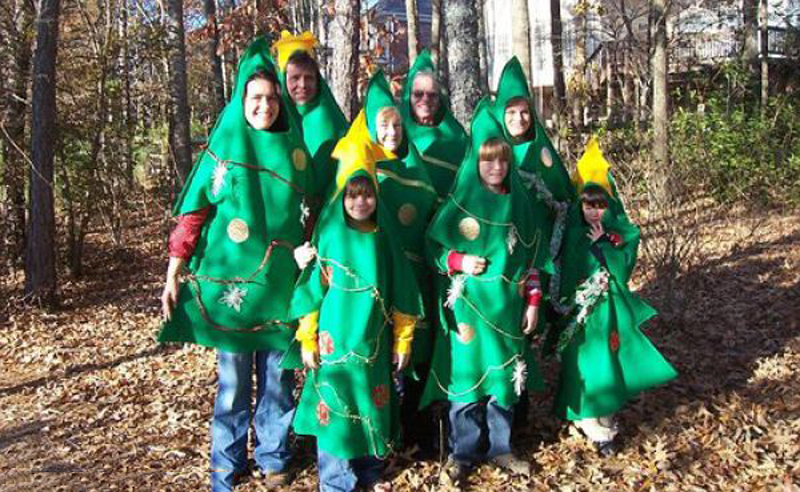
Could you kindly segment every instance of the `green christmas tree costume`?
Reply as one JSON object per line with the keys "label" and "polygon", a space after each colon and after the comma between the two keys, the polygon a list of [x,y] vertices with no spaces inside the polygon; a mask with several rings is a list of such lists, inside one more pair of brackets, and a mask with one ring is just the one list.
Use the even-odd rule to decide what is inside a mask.
{"label": "green christmas tree costume", "polygon": [[[425,252],[425,232],[437,202],[437,194],[427,170],[414,146],[409,144],[405,134],[403,142],[397,153],[397,159],[377,161],[376,175],[379,183],[379,192],[382,205],[395,222],[401,248],[409,260],[427,307],[431,303],[432,293],[430,287],[429,272],[424,260]],[[396,107],[390,90],[383,73],[380,69],[370,80],[367,91],[364,110],[369,134],[373,142],[377,142],[376,120],[378,112],[385,107]],[[430,323],[422,319],[417,325],[417,333],[414,338],[414,349],[412,353],[415,361],[429,361],[431,347]]]}
{"label": "green christmas tree costume", "polygon": [[272,127],[279,130],[254,130],[244,119],[243,102],[246,81],[257,69],[274,70],[266,40],[258,39],[249,46],[239,62],[235,91],[212,132],[207,149],[201,154],[176,203],[173,214],[180,215],[212,206],[188,267],[187,281],[181,288],[178,301],[170,320],[164,324],[158,341],[190,342],[234,352],[245,352],[268,349],[286,349],[295,331],[287,323],[287,312],[297,271],[292,249],[302,242],[304,223],[308,215],[307,190],[313,189],[313,167],[299,134],[290,123],[285,106],[281,107],[278,119]]}
{"label": "green christmas tree costume", "polygon": [[[565,330],[560,334],[558,347],[561,351],[561,375],[555,402],[556,415],[569,420],[577,420],[610,416],[641,391],[667,382],[676,377],[677,373],[640,330],[640,326],[657,313],[654,309],[629,290],[628,282],[635,266],[640,235],[638,228],[629,221],[615,193],[601,222],[608,237],[599,239],[593,246],[587,235],[589,227],[584,220],[580,202],[576,202],[570,209],[564,244],[564,255],[561,290],[564,303],[572,307]],[[613,235],[619,238],[619,242],[607,239]],[[587,187],[596,185],[587,182]]]}
{"label": "green christmas tree costume", "polygon": [[[540,216],[536,216],[514,166],[510,163],[506,183],[507,194],[495,194],[483,186],[478,170],[478,153],[482,144],[491,138],[502,138],[502,130],[490,114],[488,100],[484,99],[479,104],[473,117],[471,150],[460,167],[453,191],[437,212],[429,228],[430,251],[440,278],[438,289],[442,329],[437,335],[431,371],[421,405],[425,406],[434,400],[446,399],[464,403],[474,402],[491,395],[505,408],[514,404],[524,389],[539,389],[542,384],[529,342],[521,329],[521,322],[526,303],[524,285],[531,268],[541,268],[547,261],[546,246],[542,238],[543,223]],[[480,275],[448,274],[447,259],[450,250],[487,258],[487,269]]]}
{"label": "green christmas tree costume", "polygon": [[[320,368],[308,372],[293,425],[298,434],[317,436],[318,448],[338,458],[349,459],[365,456],[385,456],[394,448],[399,430],[398,399],[393,386],[391,360],[392,356],[393,328],[402,323],[398,319],[414,317],[421,313],[419,295],[414,278],[401,251],[394,246],[385,212],[378,203],[376,229],[365,232],[348,225],[345,216],[342,190],[325,207],[315,231],[314,245],[317,249],[317,260],[302,273],[292,303],[293,317],[319,316],[316,338],[321,361]],[[365,171],[358,171],[351,176],[370,176]],[[410,328],[413,332],[413,318]]]}
{"label": "green christmas tree costume", "polygon": [[[530,191],[532,199],[544,202],[548,207],[545,233],[549,246],[549,253],[555,262],[553,275],[542,279],[546,296],[549,298],[548,286],[558,293],[560,263],[559,259],[569,206],[575,198],[575,190],[565,167],[536,115],[522,66],[516,57],[512,57],[506,64],[499,79],[497,93],[492,110],[493,115],[503,128],[506,139],[512,146],[516,163],[524,186]],[[524,98],[528,103],[532,120],[528,135],[520,139],[511,138],[505,124],[505,110],[510,100]],[[563,312],[565,308],[550,298],[556,308]]]}
{"label": "green christmas tree costume", "polygon": [[434,126],[420,125],[415,121],[411,104],[411,94],[415,77],[421,72],[428,72],[435,76],[436,70],[428,50],[424,50],[417,57],[408,74],[402,95],[400,108],[408,138],[418,152],[425,165],[440,198],[445,198],[450,190],[459,166],[469,146],[469,140],[462,126],[455,118],[450,110],[449,98],[440,90],[440,103]]}

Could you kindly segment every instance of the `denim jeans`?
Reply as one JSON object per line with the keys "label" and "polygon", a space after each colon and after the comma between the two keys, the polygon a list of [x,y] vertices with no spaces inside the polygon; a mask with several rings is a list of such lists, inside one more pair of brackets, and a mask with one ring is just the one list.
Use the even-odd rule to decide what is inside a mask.
{"label": "denim jeans", "polygon": [[255,364],[257,384],[256,405],[252,420],[255,432],[255,462],[265,472],[278,472],[285,468],[291,456],[288,444],[288,435],[295,408],[293,393],[295,372],[279,368],[283,352],[277,350],[261,351],[249,353],[235,353],[218,350],[217,355],[218,387],[211,429],[211,483],[213,492],[227,492],[232,490],[234,475],[247,470],[247,445],[251,416],[252,375]]}
{"label": "denim jeans", "polygon": [[[511,452],[510,440],[513,417],[513,407],[505,408],[498,404],[495,398],[491,397],[485,405],[483,401],[466,403],[450,402],[449,419],[450,426],[449,441],[451,457],[459,464],[471,466],[481,461],[485,458],[491,458]],[[488,452],[484,455],[482,448],[483,438],[488,439]]]}
{"label": "denim jeans", "polygon": [[336,457],[318,449],[318,463],[320,492],[352,492],[358,486],[367,487],[371,486],[380,480],[384,465],[383,460],[373,456],[368,456],[347,460]]}

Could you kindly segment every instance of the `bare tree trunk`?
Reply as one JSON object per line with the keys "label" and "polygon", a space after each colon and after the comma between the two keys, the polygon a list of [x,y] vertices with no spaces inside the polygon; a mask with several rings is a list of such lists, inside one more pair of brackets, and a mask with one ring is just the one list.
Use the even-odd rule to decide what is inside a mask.
{"label": "bare tree trunk", "polygon": [[582,130],[584,121],[583,112],[587,82],[586,82],[584,73],[586,61],[587,17],[589,5],[587,0],[579,0],[575,7],[575,21],[577,25],[575,32],[575,57],[572,70],[570,88],[570,97],[572,126],[577,129]]}
{"label": "bare tree trunk", "polygon": [[170,137],[175,168],[180,184],[184,182],[191,168],[192,162],[190,128],[190,116],[188,103],[183,8],[182,0],[168,0],[168,14],[167,37],[169,73],[169,89],[171,102],[170,127]]}
{"label": "bare tree trunk", "polygon": [[625,47],[623,53],[624,60],[623,63],[623,69],[622,96],[624,108],[623,113],[623,119],[625,123],[629,122],[634,114],[636,114],[636,109],[634,74],[634,67],[633,58],[634,54],[631,45],[630,40],[626,39],[624,43]]}
{"label": "bare tree trunk", "polygon": [[335,14],[331,31],[331,43],[333,50],[333,56],[336,61],[332,67],[332,92],[347,118],[352,120],[355,116],[358,108],[358,84],[360,33],[360,0],[335,0]]}
{"label": "bare tree trunk", "polygon": [[203,0],[204,12],[206,17],[206,21],[210,28],[210,35],[208,43],[208,54],[212,69],[212,77],[211,81],[213,98],[215,111],[215,120],[225,105],[225,92],[222,67],[222,62],[218,53],[219,45],[219,31],[216,12],[216,0]]}
{"label": "bare tree trunk", "polygon": [[484,11],[481,0],[476,0],[476,11],[478,18],[478,22],[479,32],[478,36],[479,42],[479,51],[480,57],[479,62],[480,68],[479,81],[481,94],[489,94],[490,90],[489,85],[489,64],[487,40]]}
{"label": "bare tree trunk", "polygon": [[475,103],[479,100],[481,93],[480,76],[479,23],[474,0],[445,0],[444,8],[447,40],[447,57],[449,77],[449,90],[451,98],[453,114],[466,128],[469,124]]}
{"label": "bare tree trunk", "polygon": [[442,45],[442,0],[431,0],[432,9],[431,26],[431,44],[430,49],[434,65],[438,67],[439,65],[440,53]]}
{"label": "bare tree trunk", "polygon": [[32,160],[32,171],[30,181],[30,226],[27,242],[25,277],[25,293],[32,301],[48,307],[53,307],[56,301],[55,232],[54,201],[52,187],[56,128],[56,66],[59,20],[59,0],[42,0],[36,23],[37,38],[33,64],[34,68],[32,106],[32,134],[31,138]]}
{"label": "bare tree trunk", "polygon": [[408,49],[409,68],[412,65],[419,52],[419,38],[418,15],[416,0],[405,0],[406,9],[407,25]]}
{"label": "bare tree trunk", "polygon": [[762,114],[766,111],[769,100],[769,67],[768,44],[768,0],[760,0],[760,30],[761,38],[760,42],[761,62],[761,106]]}
{"label": "bare tree trunk", "polygon": [[524,72],[528,85],[530,85],[531,75],[531,49],[529,12],[527,0],[512,0],[511,4],[512,14],[512,52],[519,60]]}
{"label": "bare tree trunk", "polygon": [[552,48],[554,81],[553,94],[554,103],[553,108],[554,121],[558,123],[563,114],[566,103],[566,89],[564,75],[563,50],[563,28],[561,18],[561,9],[560,0],[550,0],[551,28],[551,44]]}
{"label": "bare tree trunk", "polygon": [[668,99],[668,75],[667,71],[668,63],[666,23],[667,15],[667,0],[652,0],[651,7],[651,18],[653,22],[653,41],[652,64],[653,96],[652,102],[653,120],[653,155],[655,166],[655,190],[656,198],[663,204],[669,196],[669,191],[667,177],[669,172]]}

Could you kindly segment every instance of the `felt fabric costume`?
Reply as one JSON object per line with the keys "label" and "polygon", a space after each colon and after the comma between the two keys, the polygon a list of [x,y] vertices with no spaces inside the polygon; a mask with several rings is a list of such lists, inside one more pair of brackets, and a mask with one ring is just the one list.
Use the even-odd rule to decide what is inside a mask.
{"label": "felt fabric costume", "polygon": [[[522,66],[516,57],[512,57],[506,64],[499,79],[497,93],[492,110],[493,115],[503,128],[506,139],[512,147],[516,164],[525,187],[529,190],[532,200],[544,202],[547,206],[544,236],[548,242],[550,256],[556,260],[560,254],[568,210],[575,197],[575,190],[565,167],[536,115],[532,100]],[[523,97],[528,103],[531,119],[531,124],[527,135],[516,139],[510,136],[505,124],[505,110],[510,101]],[[548,278],[544,286],[547,293],[547,287],[552,287],[557,297],[559,278],[560,261],[555,261],[553,275]],[[553,302],[556,309],[560,308],[557,302]]]}
{"label": "felt fabric costume", "polygon": [[282,31],[280,39],[273,44],[272,48],[278,59],[283,100],[291,115],[302,132],[302,136],[308,150],[311,154],[315,167],[316,182],[315,187],[317,194],[323,199],[328,197],[334,188],[333,184],[336,174],[336,160],[331,157],[331,153],[339,139],[345,135],[348,127],[348,121],[339,106],[327,83],[317,70],[317,94],[314,99],[306,104],[298,105],[290,98],[286,83],[286,65],[291,55],[296,51],[301,50],[313,55],[318,42],[314,36],[308,32],[293,37],[288,31]]}
{"label": "felt fabric costume", "polygon": [[572,308],[557,345],[561,352],[561,375],[554,406],[558,416],[570,420],[610,416],[641,391],[668,382],[678,374],[640,330],[641,325],[657,313],[654,309],[629,290],[628,283],[635,265],[640,236],[639,229],[628,220],[610,180],[608,165],[602,157],[597,142],[593,138],[578,165],[578,190],[598,186],[609,196],[609,206],[602,219],[602,225],[606,235],[593,244],[587,236],[589,228],[583,217],[580,201],[575,202],[570,210],[565,241],[561,291],[564,303]]}
{"label": "felt fabric costume", "polygon": [[[474,402],[491,395],[503,408],[512,405],[526,388],[535,389],[541,386],[541,380],[527,339],[521,329],[522,316],[526,307],[525,284],[531,268],[540,268],[547,263],[546,245],[542,237],[542,218],[534,212],[514,166],[511,162],[505,182],[506,194],[496,194],[487,189],[480,178],[478,167],[479,148],[490,138],[502,138],[502,130],[491,116],[489,100],[484,98],[479,104],[473,117],[471,150],[460,167],[452,193],[437,212],[428,230],[431,257],[438,272],[440,317],[443,329],[437,335],[431,371],[423,398],[422,407],[434,400],[445,399],[462,403]],[[482,274],[475,276],[448,273],[447,258],[451,250],[486,258],[488,267]]]}
{"label": "felt fabric costume", "polygon": [[278,118],[270,130],[256,130],[249,126],[242,111],[247,79],[258,70],[274,71],[267,42],[259,38],[249,46],[239,62],[235,89],[231,100],[223,111],[209,139],[208,147],[198,159],[175,205],[173,214],[180,215],[211,207],[192,257],[187,266],[188,273],[170,320],[164,324],[158,340],[191,342],[232,352],[246,352],[270,349],[285,349],[291,341],[293,331],[287,323],[287,312],[297,271],[292,250],[302,241],[304,224],[308,215],[308,190],[313,188],[313,167],[300,135],[290,123],[285,106],[281,105]]}
{"label": "felt fabric costume", "polygon": [[[412,266],[418,284],[426,300],[432,297],[429,287],[428,269],[425,263],[425,232],[437,201],[437,194],[425,165],[414,146],[408,144],[408,136],[404,134],[403,142],[394,159],[381,160],[377,162],[376,171],[379,187],[380,200],[384,208],[396,223],[395,228],[399,245]],[[380,110],[386,107],[396,107],[388,84],[380,69],[370,80],[366,94],[364,113],[371,141],[377,144],[377,116]],[[415,361],[429,361],[431,342],[430,331],[415,335],[413,356]],[[428,330],[430,325],[428,322],[419,322],[416,330]]]}
{"label": "felt fabric costume", "polygon": [[362,113],[344,139],[339,142],[333,155],[341,159],[336,183],[339,190],[327,204],[320,217],[313,242],[317,250],[317,260],[306,268],[298,282],[292,304],[292,316],[302,317],[296,337],[301,343],[303,351],[319,350],[320,368],[308,372],[294,423],[296,433],[316,436],[319,450],[341,459],[387,455],[396,444],[399,429],[398,400],[392,378],[392,353],[409,353],[415,322],[421,311],[421,302],[414,277],[402,252],[394,244],[390,222],[378,199],[375,229],[365,231],[349,224],[343,204],[344,189],[347,182],[355,176],[368,176],[375,182],[374,169],[375,161],[392,157],[366,138],[366,125]]}
{"label": "felt fabric costume", "polygon": [[441,90],[439,95],[440,103],[434,126],[419,125],[414,118],[411,103],[411,94],[415,77],[421,72],[431,73],[435,78],[436,70],[427,49],[418,55],[408,73],[401,100],[400,108],[409,142],[418,150],[420,156],[427,167],[428,173],[439,196],[443,198],[449,193],[457,171],[469,146],[469,139],[461,125],[455,118],[450,110],[449,98]]}

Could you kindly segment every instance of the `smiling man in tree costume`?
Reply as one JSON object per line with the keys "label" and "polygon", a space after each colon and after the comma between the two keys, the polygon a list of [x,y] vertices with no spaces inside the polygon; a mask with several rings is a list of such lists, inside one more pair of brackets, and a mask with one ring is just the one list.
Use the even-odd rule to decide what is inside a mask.
{"label": "smiling man in tree costume", "polygon": [[393,155],[371,140],[363,110],[345,137],[337,145],[333,155],[340,160],[336,193],[323,210],[315,231],[316,261],[303,271],[292,304],[292,315],[302,318],[296,337],[300,341],[303,363],[309,369],[294,424],[296,433],[317,436],[320,489],[324,492],[347,492],[361,486],[383,491],[390,488],[389,484],[380,482],[382,459],[396,447],[399,429],[398,412],[399,401],[393,385],[393,370],[400,371],[408,364],[416,319],[421,313],[421,302],[413,274],[393,232],[394,222],[382,207],[375,176],[375,162],[394,159]]}
{"label": "smiling man in tree costume", "polygon": [[[255,368],[258,382],[254,419],[256,463],[271,485],[283,484],[289,455],[288,430],[294,412],[292,372],[279,369],[283,351],[290,345],[294,331],[288,323],[288,309],[297,272],[291,251],[302,241],[305,222],[308,217],[307,190],[313,189],[312,164],[299,135],[280,100],[280,87],[265,39],[258,39],[249,46],[239,61],[234,96],[223,111],[173,210],[180,220],[170,239],[170,266],[162,299],[166,321],[158,339],[163,342],[189,342],[217,349],[219,383],[212,424],[211,477],[213,491],[230,491],[237,477],[247,471],[247,444],[251,415],[252,372]],[[179,288],[178,275],[186,264],[185,283]]]}
{"label": "smiling man in tree costume", "polygon": [[[502,130],[490,114],[490,104],[487,98],[480,102],[473,117],[471,150],[460,167],[453,190],[437,212],[428,230],[430,253],[440,280],[438,289],[443,329],[437,335],[431,371],[421,405],[443,399],[450,400],[450,435],[451,457],[447,467],[448,475],[460,483],[470,468],[487,457],[500,466],[522,474],[529,473],[529,465],[511,454],[510,438],[513,407],[524,390],[542,386],[527,335],[536,328],[538,303],[541,298],[536,271],[547,263],[546,246],[542,237],[543,219],[535,214],[513,164],[511,150],[502,137]],[[479,450],[483,426],[488,426],[490,447],[487,456]],[[479,407],[486,404],[485,417]]]}
{"label": "smiling man in tree costume", "polygon": [[424,50],[417,57],[408,74],[402,95],[400,108],[409,142],[415,146],[427,167],[428,173],[440,197],[444,199],[450,190],[460,164],[469,145],[469,140],[464,129],[451,113],[449,100],[442,90],[436,76],[436,70],[428,50]]}
{"label": "smiling man in tree costume", "polygon": [[576,180],[579,198],[570,209],[564,243],[564,255],[561,290],[562,302],[572,308],[560,334],[557,347],[561,354],[561,375],[554,407],[558,416],[574,422],[605,456],[614,452],[617,429],[613,416],[624,404],[642,391],[667,382],[676,377],[677,373],[640,330],[640,326],[657,313],[654,309],[629,290],[628,283],[635,266],[640,236],[639,229],[630,222],[612,185],[608,164],[603,157],[597,142],[593,137],[577,166]]}
{"label": "smiling man in tree costume", "polygon": [[309,31],[299,35],[292,35],[287,31],[282,31],[280,39],[272,45],[273,52],[277,57],[283,89],[282,95],[292,117],[297,121],[307,147],[312,156],[315,167],[316,187],[320,197],[327,198],[333,190],[333,183],[336,173],[336,162],[330,155],[339,139],[344,136],[348,126],[347,119],[338,105],[327,83],[321,75],[314,53],[318,41]]}

